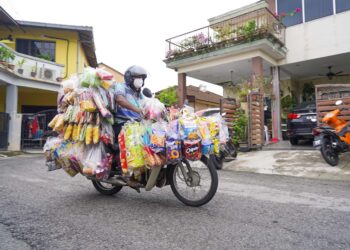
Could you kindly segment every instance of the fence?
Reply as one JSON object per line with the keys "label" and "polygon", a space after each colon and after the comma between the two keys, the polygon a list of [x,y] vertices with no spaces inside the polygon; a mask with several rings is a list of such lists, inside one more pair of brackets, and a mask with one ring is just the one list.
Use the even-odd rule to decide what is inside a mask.
{"label": "fence", "polygon": [[4,149],[6,150],[8,146],[8,139],[9,123],[10,115],[6,113],[0,112],[0,149]]}
{"label": "fence", "polygon": [[22,114],[22,120],[21,143],[21,149],[30,148],[42,148],[45,142],[45,135],[50,129],[48,126],[48,124],[53,118],[56,114],[56,110],[48,110],[33,114]]}

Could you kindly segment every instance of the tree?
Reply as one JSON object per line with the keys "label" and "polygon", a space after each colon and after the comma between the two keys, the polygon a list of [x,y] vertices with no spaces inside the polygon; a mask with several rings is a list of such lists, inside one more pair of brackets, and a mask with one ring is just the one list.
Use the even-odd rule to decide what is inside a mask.
{"label": "tree", "polygon": [[170,106],[177,103],[178,101],[177,92],[175,87],[171,87],[166,89],[165,89],[160,92],[157,96],[158,99],[166,106]]}

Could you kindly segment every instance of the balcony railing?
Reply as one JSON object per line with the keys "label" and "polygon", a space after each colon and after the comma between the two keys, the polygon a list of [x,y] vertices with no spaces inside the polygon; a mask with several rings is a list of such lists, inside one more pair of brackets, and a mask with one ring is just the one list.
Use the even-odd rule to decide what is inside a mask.
{"label": "balcony railing", "polygon": [[170,61],[199,54],[205,53],[219,49],[234,46],[241,44],[246,43],[265,38],[270,40],[274,43],[280,44],[280,46],[284,46],[285,40],[285,26],[266,8],[262,8],[249,13],[245,14],[208,26],[171,38],[166,40],[167,44],[166,55],[166,61]]}
{"label": "balcony railing", "polygon": [[49,61],[31,56],[20,53],[12,49],[5,44],[0,42],[0,47],[6,47],[14,56],[14,60],[10,59],[5,62],[0,62],[0,66],[5,69],[10,73],[14,74],[21,77],[28,78],[35,80],[54,82],[59,82],[62,78],[64,69],[64,65],[59,64]]}

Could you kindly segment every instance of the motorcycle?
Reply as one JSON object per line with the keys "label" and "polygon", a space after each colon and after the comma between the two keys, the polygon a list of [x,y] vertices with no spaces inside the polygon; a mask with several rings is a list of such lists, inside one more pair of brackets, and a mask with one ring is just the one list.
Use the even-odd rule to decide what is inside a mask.
{"label": "motorcycle", "polygon": [[[131,182],[121,174],[120,161],[114,161],[112,167],[112,171],[109,178],[105,180],[98,180],[94,177],[88,177],[97,191],[105,195],[112,195],[118,193],[125,185],[135,189],[139,192],[139,188],[143,188],[147,191],[151,191],[155,186],[159,188],[170,185],[172,191],[177,198],[186,205],[195,207],[204,205],[210,201],[216,193],[218,185],[218,177],[216,169],[211,159],[211,156],[207,157],[203,154],[199,161],[189,161],[184,157],[180,160],[174,163],[156,167],[151,169],[144,168],[140,178],[136,181]],[[153,95],[149,89],[144,88],[142,93],[145,97],[152,98]],[[110,149],[110,153],[114,156],[120,153],[118,150]],[[186,154],[183,143],[181,146],[183,156]]]}
{"label": "motorcycle", "polygon": [[[320,126],[313,129],[313,134],[315,138],[313,143],[314,147],[319,147],[322,155],[324,159],[329,165],[334,166],[338,165],[339,161],[339,154],[350,151],[350,132],[348,129],[349,124],[343,119],[337,117],[344,108],[340,109],[336,109],[328,113],[323,117],[322,122],[323,123],[329,126],[329,127]],[[338,106],[344,104],[340,99],[334,103]]]}

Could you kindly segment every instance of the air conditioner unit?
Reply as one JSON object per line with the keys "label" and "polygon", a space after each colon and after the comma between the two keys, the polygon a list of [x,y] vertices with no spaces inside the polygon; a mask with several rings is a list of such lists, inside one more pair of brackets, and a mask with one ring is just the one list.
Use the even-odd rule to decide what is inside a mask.
{"label": "air conditioner unit", "polygon": [[54,81],[55,79],[55,70],[46,68],[42,68],[41,71],[41,78],[46,80],[50,80]]}

